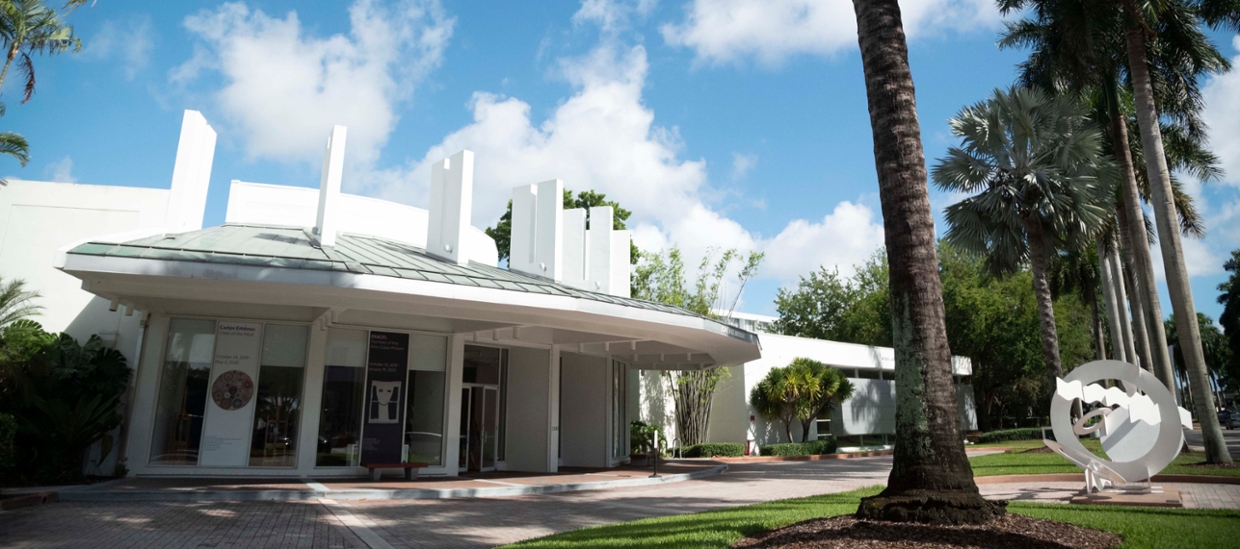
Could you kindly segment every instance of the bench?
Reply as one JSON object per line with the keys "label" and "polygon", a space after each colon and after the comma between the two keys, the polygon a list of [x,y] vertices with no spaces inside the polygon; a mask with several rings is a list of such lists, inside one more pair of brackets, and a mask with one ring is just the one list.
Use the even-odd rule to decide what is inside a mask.
{"label": "bench", "polygon": [[372,481],[379,481],[381,477],[381,469],[404,469],[406,480],[413,480],[416,476],[415,470],[428,467],[429,463],[417,462],[406,462],[404,463],[392,463],[388,464],[378,463],[364,463],[361,465],[370,471]]}

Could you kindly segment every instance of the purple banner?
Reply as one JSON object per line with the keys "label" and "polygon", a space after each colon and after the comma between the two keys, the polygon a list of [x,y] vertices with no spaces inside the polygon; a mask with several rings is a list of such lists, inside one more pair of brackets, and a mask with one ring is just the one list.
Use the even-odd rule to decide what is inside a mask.
{"label": "purple banner", "polygon": [[372,331],[369,337],[369,351],[367,364],[366,401],[361,457],[362,464],[400,464],[402,456],[405,391],[405,380],[408,368],[409,334]]}

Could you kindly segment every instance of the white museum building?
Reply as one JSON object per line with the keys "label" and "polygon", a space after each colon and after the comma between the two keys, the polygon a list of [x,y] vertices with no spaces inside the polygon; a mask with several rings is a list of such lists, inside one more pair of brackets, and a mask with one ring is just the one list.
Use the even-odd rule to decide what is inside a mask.
{"label": "white museum building", "polygon": [[[120,458],[131,475],[336,477],[366,475],[365,465],[425,462],[421,475],[453,475],[492,470],[555,472],[560,467],[612,467],[628,461],[630,420],[659,421],[675,433],[664,371],[727,366],[732,372],[715,397],[710,439],[763,445],[778,441],[779,434],[750,412],[745,395],[769,369],[804,355],[850,371],[859,391],[818,431],[842,437],[893,433],[894,395],[891,350],[758,333],[669,306],[630,298],[630,234],[612,229],[612,208],[562,210],[563,182],[553,180],[514,188],[510,261],[502,269],[494,241],[471,223],[474,156],[464,150],[433,165],[427,209],[341,193],[346,128],[330,129],[319,189],[231,181],[224,224],[202,227],[217,135],[197,111],[185,111],[169,189],[11,180],[0,192],[0,277],[23,280],[41,294],[39,323],[83,341],[95,334],[124,354],[134,371],[116,451],[91,456],[91,467],[108,474]],[[968,360],[956,360],[964,427],[974,425]],[[871,437],[857,445],[890,443]]]}

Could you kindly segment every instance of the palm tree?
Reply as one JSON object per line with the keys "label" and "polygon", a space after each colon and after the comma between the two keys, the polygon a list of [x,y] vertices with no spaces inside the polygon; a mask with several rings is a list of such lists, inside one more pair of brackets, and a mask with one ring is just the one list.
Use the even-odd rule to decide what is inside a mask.
{"label": "palm tree", "polygon": [[[751,391],[750,400],[756,411],[766,419],[780,422],[783,426],[788,442],[796,442],[792,432],[792,424],[809,413],[811,403],[817,402],[822,396],[822,387],[815,371],[804,364],[807,359],[797,359],[789,366],[772,368],[764,378]],[[802,442],[808,437],[808,428],[803,435]]]}
{"label": "palm tree", "polygon": [[[1175,317],[1187,319],[1197,318],[1179,231],[1175,226],[1176,214],[1169,166],[1165,154],[1149,61],[1160,53],[1151,49],[1159,37],[1195,44],[1209,44],[1201,28],[1203,24],[1213,28],[1231,27],[1240,32],[1240,4],[1231,0],[1172,0],[1139,3],[1135,0],[1123,0],[1126,50],[1131,83],[1152,198],[1151,203],[1157,225],[1169,295]],[[1186,321],[1178,332],[1179,347],[1183,352],[1193,394],[1202,395],[1211,393],[1198,324]],[[1207,462],[1230,464],[1232,460],[1225,443],[1211,399],[1198,398],[1194,404],[1204,436]],[[1195,89],[1196,73],[1184,70],[1159,80],[1170,85],[1181,84],[1185,76],[1191,76],[1190,89]],[[1190,67],[1199,59],[1180,59],[1180,64]]]}
{"label": "palm tree", "polygon": [[36,291],[27,290],[24,281],[20,279],[12,279],[6,282],[0,278],[0,328],[6,327],[16,321],[31,317],[39,314],[43,307],[33,302],[41,295]]}
{"label": "palm tree", "polygon": [[792,367],[808,371],[818,387],[814,397],[807,399],[806,405],[801,411],[799,419],[802,426],[802,441],[809,441],[810,429],[814,422],[825,414],[829,414],[832,407],[839,405],[851,398],[855,390],[853,385],[841,371],[830,367],[823,363],[806,358],[797,358],[792,362]]}
{"label": "palm tree", "polygon": [[64,23],[63,16],[82,4],[86,0],[69,0],[60,11],[45,5],[44,0],[5,0],[0,3],[0,36],[6,49],[4,65],[0,72],[0,86],[1,88],[11,64],[16,60],[25,78],[22,104],[30,99],[35,90],[35,75],[31,54],[40,53],[55,55],[64,51],[77,52],[81,50],[81,41],[74,34],[73,27]]}
{"label": "palm tree", "polygon": [[[25,167],[29,160],[29,146],[27,140],[21,135],[15,132],[7,131],[0,133],[0,154],[7,155],[12,157],[19,161],[20,165]],[[5,114],[5,106],[3,102],[0,102],[0,118]],[[7,186],[7,181],[0,178],[0,186]]]}
{"label": "palm tree", "polygon": [[879,495],[863,499],[856,513],[860,518],[923,522],[982,523],[1005,512],[1004,506],[986,501],[978,492],[962,441],[946,328],[933,222],[912,77],[908,63],[907,47],[897,0],[854,0],[854,5],[871,122],[888,261],[896,371],[896,444],[887,487]]}
{"label": "palm tree", "polygon": [[1063,375],[1047,263],[1058,250],[1080,250],[1094,239],[1107,222],[1113,187],[1109,163],[1102,158],[1100,133],[1087,118],[1085,109],[1071,97],[1053,98],[1037,89],[1013,88],[1007,91],[996,90],[988,100],[963,109],[950,123],[953,134],[963,138],[963,147],[951,147],[931,172],[937,186],[947,191],[977,194],[946,208],[947,240],[967,250],[983,254],[989,271],[998,276],[1012,274],[1029,263],[1038,305],[1044,355],[1050,387]]}
{"label": "palm tree", "polygon": [[[1199,116],[1202,104],[1198,78],[1205,73],[1220,73],[1230,69],[1227,61],[1201,32],[1201,26],[1240,28],[1240,4],[1230,0],[1185,0],[1104,2],[1092,0],[998,0],[1002,13],[1025,10],[1031,17],[1011,25],[1000,45],[1025,45],[1034,47],[1028,62],[1021,66],[1025,77],[1053,87],[1082,90],[1090,86],[1105,86],[1116,155],[1120,162],[1124,192],[1120,218],[1127,211],[1128,222],[1124,226],[1125,248],[1135,255],[1134,290],[1145,312],[1155,372],[1171,388],[1174,382],[1161,324],[1163,319],[1155,288],[1152,262],[1145,242],[1144,217],[1137,198],[1136,171],[1133,167],[1127,119],[1122,110],[1118,82],[1126,70],[1131,85],[1150,194],[1164,255],[1171,300],[1176,315],[1191,318],[1195,312],[1184,266],[1180,236],[1173,225],[1178,213],[1182,223],[1187,211],[1177,203],[1168,154],[1175,152],[1174,139],[1163,139],[1163,124],[1170,122],[1185,128],[1185,135],[1199,143],[1204,141],[1204,127]],[[1214,414],[1203,407],[1196,411],[1201,418],[1209,463],[1231,463]],[[1187,349],[1191,382],[1203,386],[1208,382],[1200,348],[1200,335],[1194,325],[1179,334],[1180,347]],[[1162,106],[1161,120],[1155,103]]]}

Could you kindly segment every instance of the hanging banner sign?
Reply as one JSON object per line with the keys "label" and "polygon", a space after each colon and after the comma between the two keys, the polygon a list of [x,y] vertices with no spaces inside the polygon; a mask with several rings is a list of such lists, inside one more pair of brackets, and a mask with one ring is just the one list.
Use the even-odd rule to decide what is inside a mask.
{"label": "hanging banner sign", "polygon": [[262,335],[262,324],[220,321],[217,325],[214,357],[207,388],[208,394],[199,462],[199,466],[215,466],[234,467],[247,466],[249,462],[249,446],[252,433]]}
{"label": "hanging banner sign", "polygon": [[401,462],[403,440],[405,379],[407,375],[410,338],[408,334],[371,331],[369,338],[369,350],[367,366],[365,421],[362,444],[361,460],[362,464],[392,464]]}

